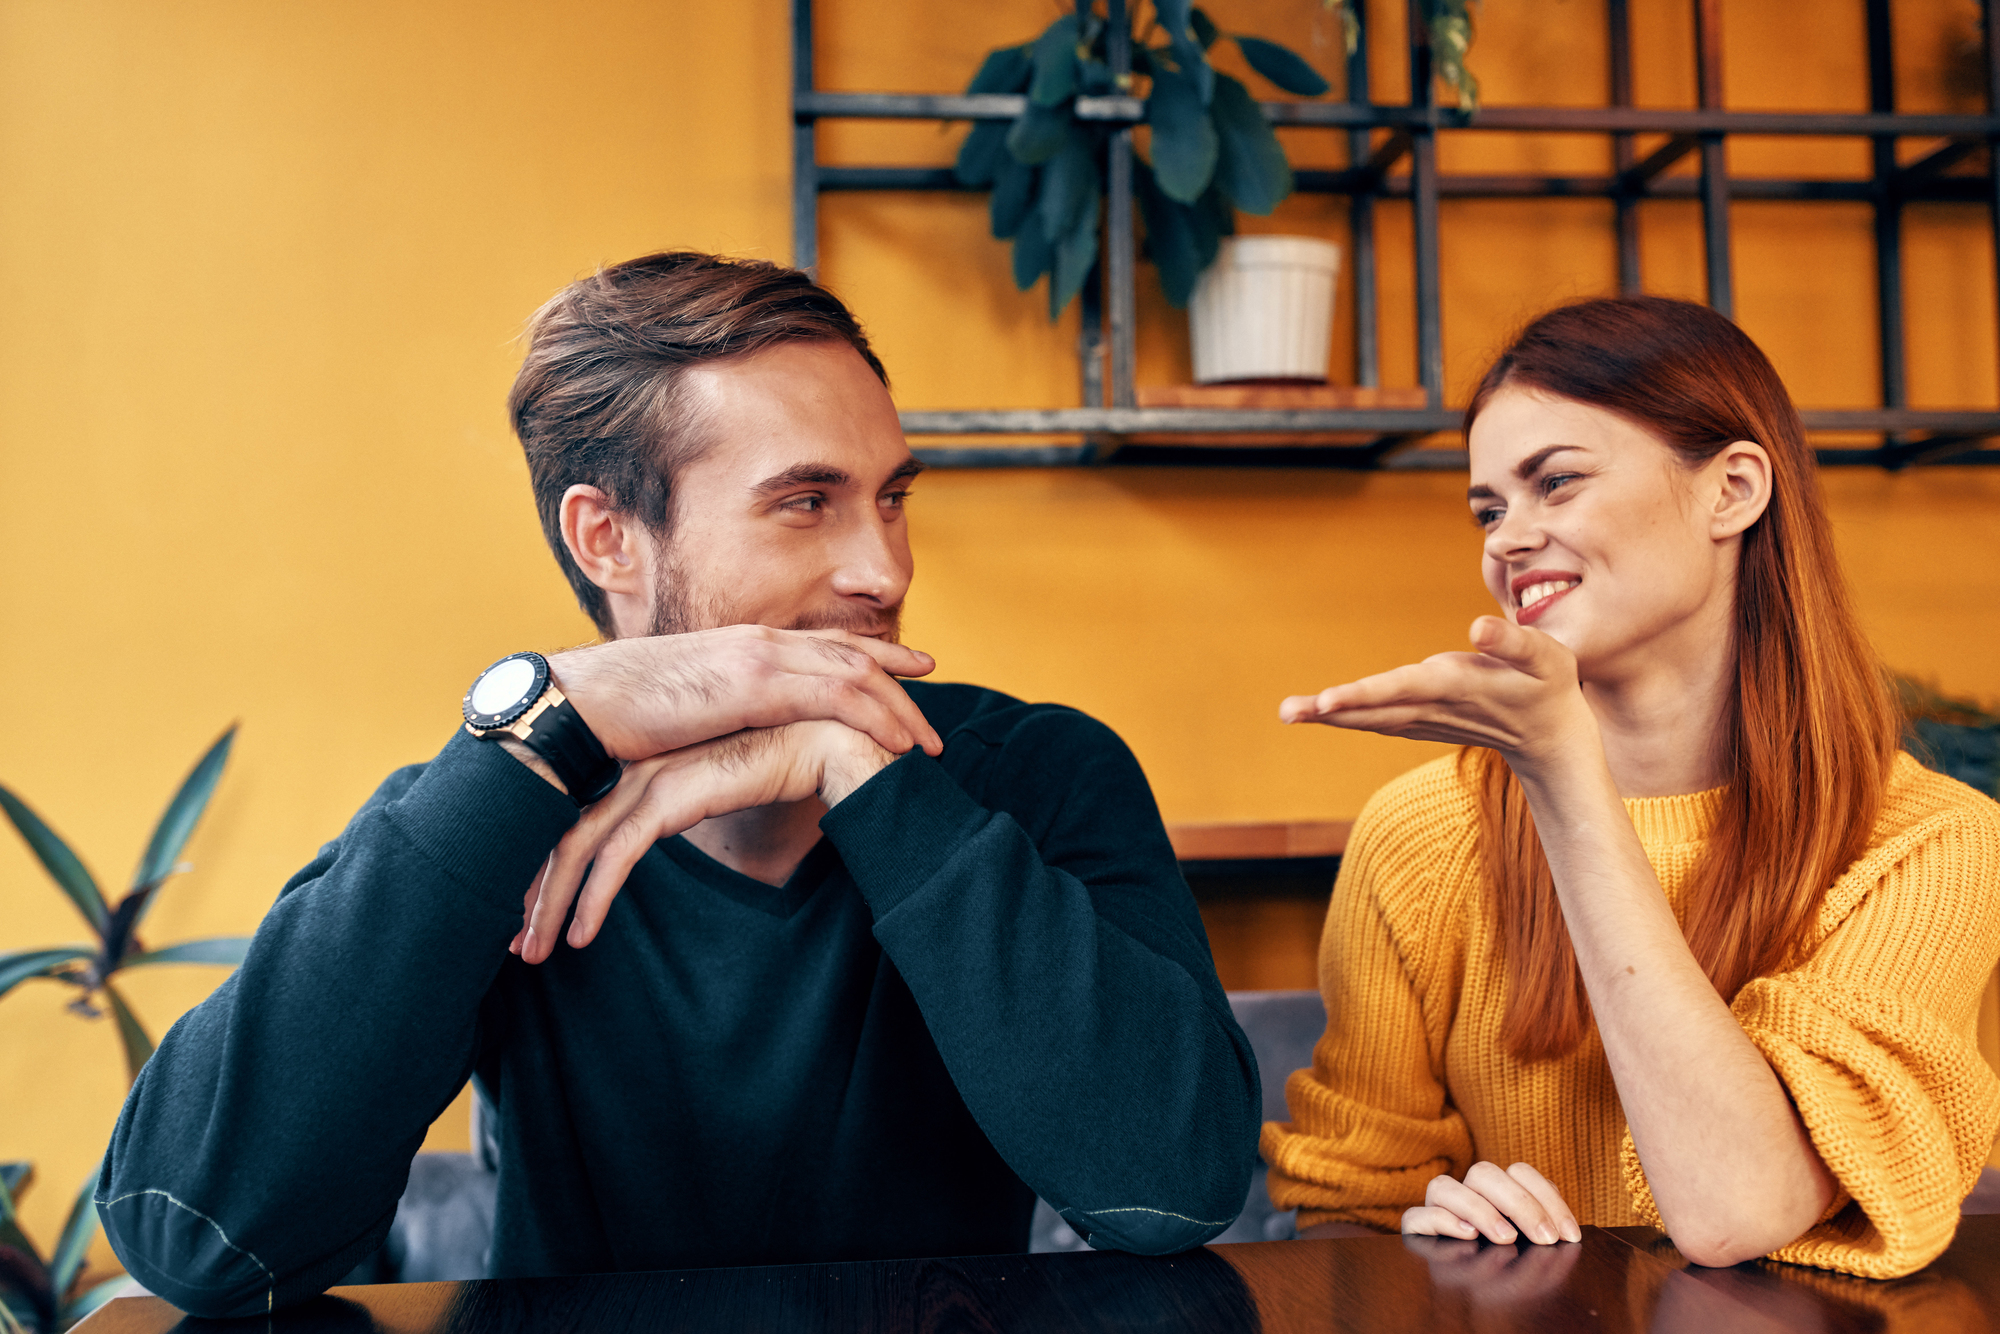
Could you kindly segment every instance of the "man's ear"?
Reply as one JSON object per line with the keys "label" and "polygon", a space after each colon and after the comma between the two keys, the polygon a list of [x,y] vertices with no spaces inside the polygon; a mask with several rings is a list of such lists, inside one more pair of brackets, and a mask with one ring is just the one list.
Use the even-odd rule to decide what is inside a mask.
{"label": "man's ear", "polygon": [[649,565],[652,548],[648,532],[635,515],[613,508],[607,495],[594,485],[574,484],[561,497],[559,512],[561,536],[573,560],[592,583],[609,593],[649,597]]}
{"label": "man's ear", "polygon": [[1731,443],[1710,460],[1708,467],[1714,486],[1711,537],[1720,540],[1741,535],[1766,511],[1772,497],[1772,465],[1767,451],[1755,442],[1744,440]]}

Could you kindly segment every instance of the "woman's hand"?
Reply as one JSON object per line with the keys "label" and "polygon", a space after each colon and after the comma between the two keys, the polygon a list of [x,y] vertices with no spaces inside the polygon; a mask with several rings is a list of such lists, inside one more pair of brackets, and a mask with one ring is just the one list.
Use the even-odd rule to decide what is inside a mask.
{"label": "woman's hand", "polygon": [[1495,1243],[1512,1244],[1521,1235],[1538,1244],[1582,1240],[1578,1223],[1554,1186],[1531,1165],[1519,1162],[1504,1170],[1492,1162],[1479,1161],[1467,1173],[1463,1182],[1443,1174],[1434,1177],[1427,1188],[1424,1204],[1404,1211],[1400,1230],[1407,1235],[1430,1235],[1470,1240],[1482,1236]]}
{"label": "woman's hand", "polygon": [[1500,752],[1511,764],[1534,764],[1577,743],[1601,748],[1594,717],[1580,690],[1574,654],[1554,638],[1495,616],[1481,616],[1472,624],[1470,636],[1475,652],[1438,654],[1417,663],[1327,689],[1314,696],[1290,696],[1279,707],[1282,722],[1314,722],[1395,736],[1488,747]]}

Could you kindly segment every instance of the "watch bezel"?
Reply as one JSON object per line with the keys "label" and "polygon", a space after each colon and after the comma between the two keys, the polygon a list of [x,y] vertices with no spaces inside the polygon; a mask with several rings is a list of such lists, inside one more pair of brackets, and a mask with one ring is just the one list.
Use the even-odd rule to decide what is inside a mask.
{"label": "watch bezel", "polygon": [[[468,727],[481,732],[507,727],[526,714],[547,691],[551,681],[551,673],[546,659],[537,652],[525,651],[505,655],[478,674],[462,699],[463,718]],[[526,659],[534,669],[534,677],[526,693],[500,711],[488,713],[474,711],[472,698],[485,678],[507,662]]]}

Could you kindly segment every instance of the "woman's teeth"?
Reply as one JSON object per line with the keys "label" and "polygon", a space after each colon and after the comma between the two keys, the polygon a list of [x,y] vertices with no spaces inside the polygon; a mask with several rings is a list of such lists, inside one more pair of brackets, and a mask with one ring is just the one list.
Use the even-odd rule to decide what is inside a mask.
{"label": "woman's teeth", "polygon": [[1577,585],[1580,580],[1562,580],[1545,582],[1529,586],[1521,592],[1518,604],[1524,609]]}

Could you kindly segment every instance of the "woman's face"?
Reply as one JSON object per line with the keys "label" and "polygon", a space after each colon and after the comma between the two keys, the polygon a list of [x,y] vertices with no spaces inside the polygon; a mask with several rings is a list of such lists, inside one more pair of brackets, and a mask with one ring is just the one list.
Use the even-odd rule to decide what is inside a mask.
{"label": "woman's face", "polygon": [[1749,523],[1717,522],[1731,502],[1728,460],[1742,451],[1732,446],[1700,469],[1688,470],[1673,450],[1644,428],[1614,413],[1534,390],[1510,386],[1495,392],[1474,422],[1469,438],[1472,515],[1484,534],[1483,579],[1507,618],[1550,634],[1576,653],[1582,679],[1606,681],[1667,664],[1682,654],[1727,645],[1732,620],[1738,535]]}

